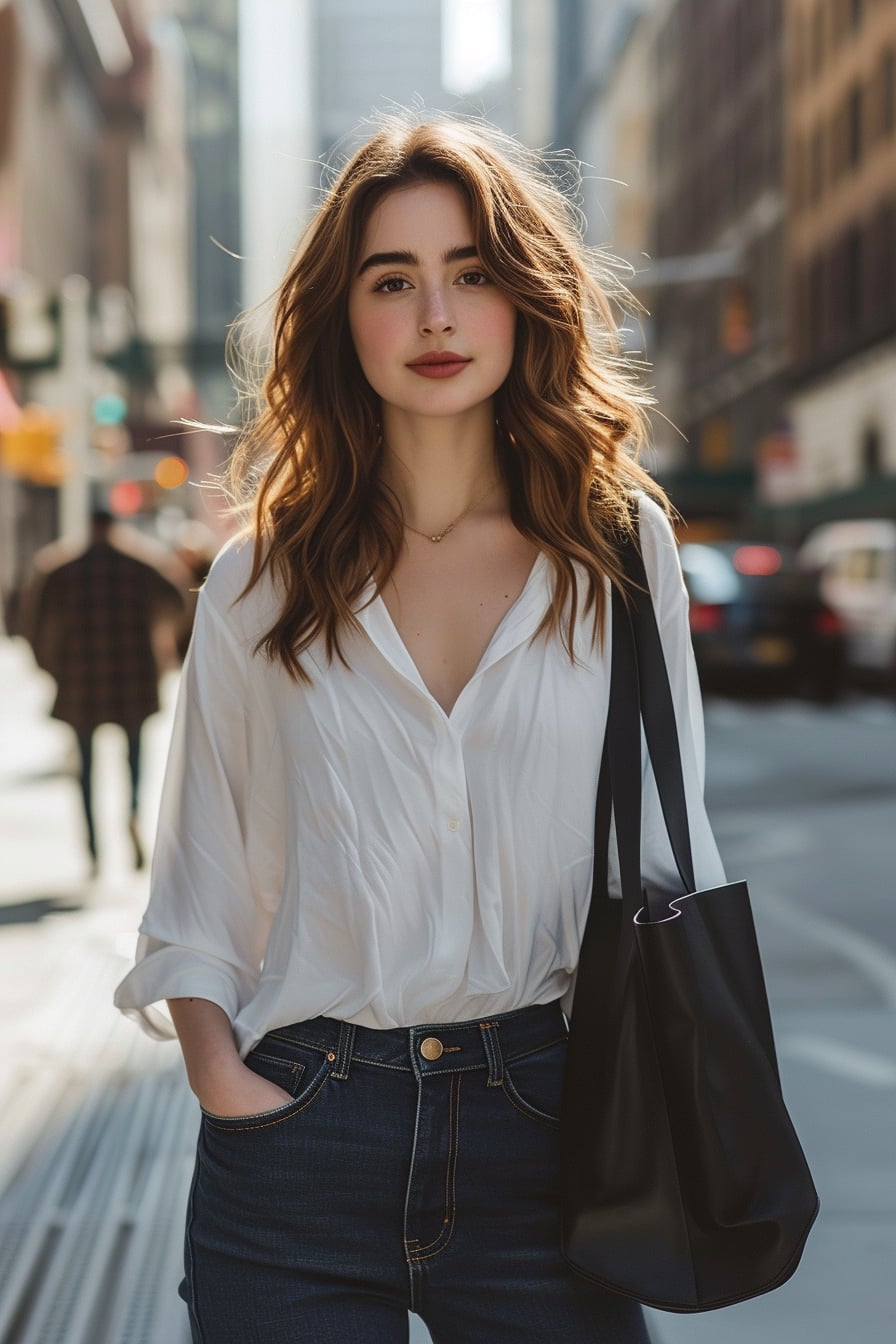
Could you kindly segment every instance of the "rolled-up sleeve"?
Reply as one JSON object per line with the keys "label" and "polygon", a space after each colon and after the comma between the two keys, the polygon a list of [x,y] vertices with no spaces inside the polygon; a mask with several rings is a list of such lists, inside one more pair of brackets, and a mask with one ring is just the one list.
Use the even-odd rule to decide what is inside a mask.
{"label": "rolled-up sleeve", "polygon": [[263,788],[257,787],[259,761],[270,760],[274,735],[263,705],[250,691],[251,650],[233,612],[227,583],[214,568],[199,598],[192,640],[184,665],[165,776],[152,870],[150,901],[140,927],[135,966],[116,989],[115,1005],[158,1039],[174,1036],[169,1017],[153,1005],[172,997],[200,997],[217,1003],[233,1022],[257,986],[268,937],[282,888],[282,818],[275,815]]}
{"label": "rolled-up sleeve", "polygon": [[[642,552],[663,647],[674,706],[679,742],[697,889],[710,889],[727,881],[713,834],[704,802],[705,746],[702,701],[690,634],[688,611],[689,603],[681,568],[676,540],[666,515],[654,502],[643,496],[641,503],[640,533]],[[682,886],[668,838],[653,773],[645,750],[642,829],[642,877],[646,885],[660,891],[681,895]]]}

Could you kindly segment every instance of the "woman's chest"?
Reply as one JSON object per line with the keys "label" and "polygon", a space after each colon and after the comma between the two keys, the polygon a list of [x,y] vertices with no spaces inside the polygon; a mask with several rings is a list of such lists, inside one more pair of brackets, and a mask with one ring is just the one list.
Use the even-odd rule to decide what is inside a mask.
{"label": "woman's chest", "polygon": [[396,630],[431,695],[449,715],[456,700],[475,673],[498,628],[525,588],[538,552],[532,544],[519,537],[518,543],[490,551],[416,556],[412,564],[403,558],[397,565],[381,596]]}

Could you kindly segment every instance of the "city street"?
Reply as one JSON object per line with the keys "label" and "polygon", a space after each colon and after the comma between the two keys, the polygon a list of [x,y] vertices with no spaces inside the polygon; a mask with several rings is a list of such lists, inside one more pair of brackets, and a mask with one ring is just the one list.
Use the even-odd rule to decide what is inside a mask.
{"label": "city street", "polygon": [[[132,871],[127,839],[124,748],[115,729],[100,730],[100,874],[88,880],[68,730],[45,718],[53,690],[20,642],[0,640],[0,1034],[0,1283],[0,1344],[186,1344],[184,1311],[177,1297],[183,1212],[197,1115],[173,1046],[155,1044],[111,1010],[111,991],[130,959],[148,879]],[[772,1005],[786,1094],[819,1187],[823,1210],[795,1279],[771,1296],[703,1318],[650,1314],[655,1344],[795,1344],[890,1344],[894,1314],[890,1281],[896,1246],[896,886],[892,878],[896,783],[896,706],[882,698],[854,696],[831,709],[794,701],[744,702],[713,698],[707,708],[710,808],[730,878],[749,877]],[[175,678],[165,684],[165,710],[147,725],[142,831],[151,840]],[[412,1340],[428,1338],[415,1322]]]}

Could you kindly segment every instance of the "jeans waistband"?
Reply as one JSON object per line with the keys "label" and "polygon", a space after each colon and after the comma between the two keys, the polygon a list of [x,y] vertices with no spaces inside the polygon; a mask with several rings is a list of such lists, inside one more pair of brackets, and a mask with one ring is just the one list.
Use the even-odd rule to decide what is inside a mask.
{"label": "jeans waistband", "polygon": [[546,1005],[535,1005],[475,1021],[422,1024],[407,1028],[372,1029],[325,1016],[273,1029],[265,1039],[290,1042],[303,1047],[321,1050],[332,1061],[334,1077],[347,1077],[352,1061],[414,1072],[418,1077],[487,1068],[490,1082],[501,1082],[501,1065],[567,1038],[567,1026],[559,1002]]}

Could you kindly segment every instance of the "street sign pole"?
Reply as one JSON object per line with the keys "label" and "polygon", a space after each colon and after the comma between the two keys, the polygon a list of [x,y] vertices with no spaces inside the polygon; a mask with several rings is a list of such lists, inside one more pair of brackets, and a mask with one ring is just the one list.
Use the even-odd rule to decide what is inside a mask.
{"label": "street sign pole", "polygon": [[79,545],[86,543],[88,537],[89,483],[88,479],[90,382],[90,357],[89,282],[81,275],[70,275],[60,285],[60,367],[66,422],[63,434],[63,448],[66,460],[66,470],[61,490],[60,529],[62,537]]}

